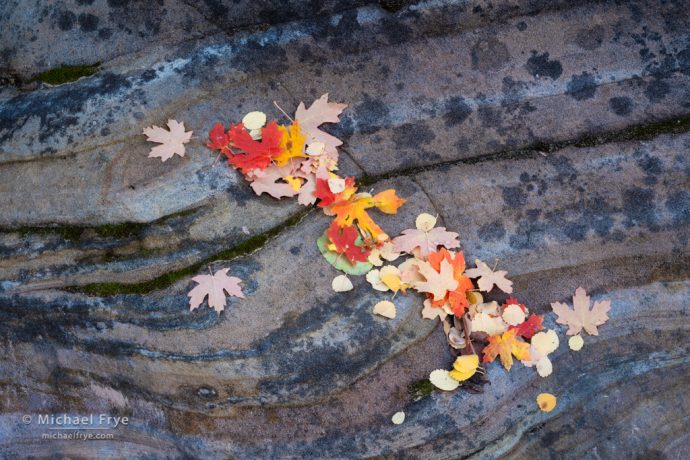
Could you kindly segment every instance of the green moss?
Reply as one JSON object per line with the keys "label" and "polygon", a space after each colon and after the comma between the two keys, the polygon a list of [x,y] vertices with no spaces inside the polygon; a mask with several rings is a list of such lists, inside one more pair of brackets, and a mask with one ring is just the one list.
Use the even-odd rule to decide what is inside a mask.
{"label": "green moss", "polygon": [[95,233],[101,237],[122,238],[134,236],[141,234],[149,224],[126,222],[125,223],[115,224],[107,224],[95,227],[94,228]]}
{"label": "green moss", "polygon": [[52,85],[58,85],[78,80],[79,78],[92,75],[100,69],[101,62],[98,62],[94,64],[80,66],[66,65],[51,69],[38,75],[35,79]]}
{"label": "green moss", "polygon": [[65,289],[72,292],[79,292],[91,295],[106,296],[128,294],[144,294],[167,287],[181,279],[190,277],[198,272],[200,268],[219,260],[228,260],[247,255],[264,246],[268,240],[276,236],[286,228],[296,225],[311,209],[307,209],[291,218],[284,223],[269,230],[259,235],[254,236],[230,248],[221,251],[197,263],[175,271],[170,272],[148,281],[130,284],[124,283],[95,283],[77,287],[67,288]]}
{"label": "green moss", "polygon": [[434,386],[429,379],[424,379],[412,383],[408,385],[408,392],[413,399],[413,401],[417,401],[432,394],[434,390]]}

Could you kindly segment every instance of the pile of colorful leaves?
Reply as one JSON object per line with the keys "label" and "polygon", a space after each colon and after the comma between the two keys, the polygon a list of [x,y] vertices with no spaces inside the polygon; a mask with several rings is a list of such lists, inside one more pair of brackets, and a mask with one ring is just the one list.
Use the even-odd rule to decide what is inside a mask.
{"label": "pile of colorful leaves", "polygon": [[[348,275],[364,275],[374,290],[392,293],[392,298],[373,305],[373,313],[392,319],[396,316],[395,295],[416,291],[425,297],[421,313],[423,318],[442,321],[449,345],[457,356],[452,370],[438,369],[430,374],[431,383],[443,390],[453,390],[482,370],[480,363],[491,363],[497,358],[508,371],[517,359],[544,378],[552,373],[552,363],[548,356],[560,346],[556,330],[544,330],[543,315],[534,314],[512,294],[514,284],[506,278],[507,272],[493,268],[480,260],[475,260],[475,267],[468,270],[457,234],[437,225],[436,217],[425,213],[418,216],[413,228],[392,239],[373,220],[368,211],[374,209],[393,215],[406,202],[391,188],[374,194],[359,191],[354,179],[337,175],[340,140],[321,129],[321,124],[337,122],[346,105],[330,102],[326,93],[307,108],[301,102],[289,126],[269,121],[263,112],[250,112],[240,123],[228,126],[218,123],[210,130],[208,146],[226,157],[229,164],[243,174],[257,195],[265,193],[275,198],[297,197],[299,203],[306,206],[315,204],[334,219],[316,243],[324,258],[343,274],[333,278],[332,287],[336,292],[354,289]],[[581,330],[597,336],[597,327],[608,319],[609,301],[597,302],[592,306],[584,290],[580,287],[574,295],[574,310],[561,303],[552,303],[557,323],[568,325],[569,347],[576,351],[582,347]],[[190,292],[190,308],[197,308],[208,294],[209,305],[220,312],[225,308],[225,294],[243,297],[239,279],[227,276],[227,269],[193,278],[199,285]],[[144,130],[150,140],[164,144],[153,149],[150,155],[166,160],[175,154],[184,155],[184,144],[191,138],[191,132],[184,132],[184,124],[169,120],[170,133],[156,126]],[[556,398],[544,393],[539,404],[543,410],[552,410]],[[484,296],[501,291],[509,296],[504,302],[485,300]],[[406,259],[397,265],[390,264],[404,255]]]}

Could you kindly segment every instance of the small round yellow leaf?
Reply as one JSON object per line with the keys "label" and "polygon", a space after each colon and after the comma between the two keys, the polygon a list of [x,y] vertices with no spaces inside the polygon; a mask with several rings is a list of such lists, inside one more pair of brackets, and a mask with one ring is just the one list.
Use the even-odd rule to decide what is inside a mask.
{"label": "small round yellow leaf", "polygon": [[557,398],[553,395],[549,393],[542,393],[538,395],[536,400],[539,407],[543,412],[548,412],[552,411],[555,407],[557,403]]}
{"label": "small round yellow leaf", "polygon": [[436,217],[426,213],[422,213],[417,217],[415,222],[416,228],[423,231],[428,232],[435,227],[437,221]]}
{"label": "small round yellow leaf", "polygon": [[569,338],[568,343],[570,349],[574,351],[578,351],[581,350],[584,344],[584,340],[580,334],[579,334]]}
{"label": "small round yellow leaf", "polygon": [[451,377],[448,370],[443,369],[437,369],[430,373],[429,379],[434,386],[442,390],[446,391],[450,391],[454,390],[459,387],[459,382]]}
{"label": "small round yellow leaf", "polygon": [[396,310],[395,306],[392,302],[384,300],[379,302],[374,306],[373,313],[377,314],[390,319],[394,319],[396,316]]}
{"label": "small round yellow leaf", "polygon": [[402,411],[398,411],[400,412],[396,412],[392,417],[391,420],[393,424],[399,425],[403,423],[405,419],[405,413]]}

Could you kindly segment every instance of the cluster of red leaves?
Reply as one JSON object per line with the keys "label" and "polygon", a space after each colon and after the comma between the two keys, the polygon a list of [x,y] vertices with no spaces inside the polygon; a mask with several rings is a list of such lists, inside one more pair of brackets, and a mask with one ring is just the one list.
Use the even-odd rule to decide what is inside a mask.
{"label": "cluster of red leaves", "polygon": [[208,147],[217,150],[227,158],[229,164],[244,174],[257,194],[266,193],[276,198],[299,195],[298,201],[304,205],[317,204],[326,214],[334,216],[334,221],[326,233],[329,243],[324,250],[345,257],[333,259],[324,254],[329,262],[349,273],[346,262],[353,266],[366,261],[370,251],[389,239],[388,235],[376,224],[367,211],[374,207],[384,213],[395,214],[405,200],[397,196],[395,190],[390,189],[372,196],[367,193],[358,193],[353,177],[340,178],[335,172],[338,165],[337,147],[342,141],[318,129],[322,123],[338,121],[338,116],[346,105],[328,102],[328,96],[324,95],[307,108],[302,103],[298,108],[293,122],[288,126],[281,126],[275,120],[265,124],[265,115],[257,111],[245,116],[253,125],[246,127],[244,122],[232,125],[226,130],[222,123],[216,123],[210,131]]}

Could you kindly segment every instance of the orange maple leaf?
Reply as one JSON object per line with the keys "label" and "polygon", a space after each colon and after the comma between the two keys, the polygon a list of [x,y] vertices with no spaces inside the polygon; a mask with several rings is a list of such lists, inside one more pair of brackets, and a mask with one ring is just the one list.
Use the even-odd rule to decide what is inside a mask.
{"label": "orange maple leaf", "polygon": [[395,190],[389,189],[372,196],[368,194],[352,194],[347,198],[336,201],[331,205],[330,210],[336,217],[335,221],[338,226],[343,227],[351,226],[356,220],[360,229],[364,232],[370,234],[374,241],[379,242],[387,240],[388,236],[373,220],[365,210],[374,207],[387,214],[395,214],[400,206],[405,203],[404,199],[397,196]]}
{"label": "orange maple leaf", "polygon": [[442,248],[438,251],[429,253],[428,257],[428,261],[435,270],[440,271],[440,265],[442,260],[446,260],[453,266],[453,277],[458,283],[458,287],[453,291],[448,292],[444,298],[436,301],[431,298],[432,306],[439,308],[447,303],[456,316],[461,317],[469,305],[467,298],[467,291],[475,288],[472,281],[464,275],[466,266],[463,252],[461,251],[456,253],[449,251],[445,248]]}
{"label": "orange maple leaf", "polygon": [[489,344],[483,350],[484,356],[483,363],[493,362],[497,356],[500,356],[501,362],[506,369],[510,370],[513,364],[513,356],[520,360],[527,360],[530,358],[529,351],[529,344],[521,340],[517,336],[517,331],[514,329],[504,332],[503,334],[489,337]]}

